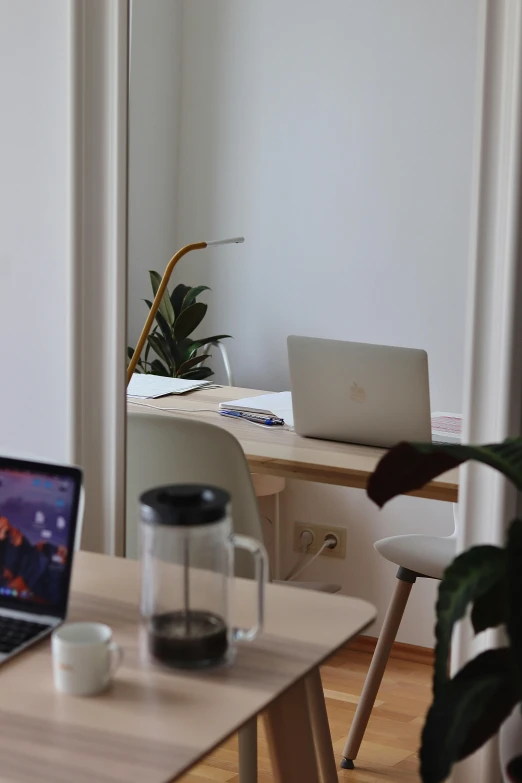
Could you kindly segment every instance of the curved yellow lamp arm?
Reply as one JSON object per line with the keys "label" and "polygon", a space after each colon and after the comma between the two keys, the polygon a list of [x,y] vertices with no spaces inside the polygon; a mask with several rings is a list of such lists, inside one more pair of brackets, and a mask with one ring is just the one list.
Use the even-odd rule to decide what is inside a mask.
{"label": "curved yellow lamp arm", "polygon": [[129,384],[136,366],[139,360],[147,338],[174,268],[180,259],[190,251],[203,249],[209,246],[215,245],[244,242],[244,237],[236,237],[229,239],[194,243],[187,245],[182,248],[172,257],[167,266],[150,309],[148,316],[133,354],[127,369],[127,385]]}

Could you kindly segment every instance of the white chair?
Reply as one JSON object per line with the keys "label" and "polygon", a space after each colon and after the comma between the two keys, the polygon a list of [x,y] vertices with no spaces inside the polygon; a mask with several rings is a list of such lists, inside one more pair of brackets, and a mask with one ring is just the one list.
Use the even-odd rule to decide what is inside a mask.
{"label": "white chair", "polygon": [[[231,495],[234,530],[262,541],[262,531],[257,502],[247,461],[237,440],[224,429],[204,422],[178,417],[129,412],[127,420],[126,555],[137,558],[139,552],[138,531],[138,497],[146,489],[164,484],[177,483],[207,483],[226,489]],[[336,783],[337,776],[320,677],[317,672],[312,672],[306,683],[318,760],[323,783]],[[257,727],[255,719],[239,732],[239,762],[241,783],[254,783],[257,779]],[[254,575],[252,559],[241,559],[238,554],[236,561],[236,574],[250,578]]]}
{"label": "white chair", "polygon": [[[199,355],[205,355],[213,346],[219,349],[223,363],[228,385],[230,386],[234,386],[234,381],[231,363],[225,343],[221,341],[212,341],[214,342],[207,343],[200,348]],[[201,366],[207,365],[209,359],[205,359],[201,364]]]}
{"label": "white chair", "polygon": [[399,566],[397,574],[397,583],[389,605],[344,749],[341,767],[345,769],[354,769],[354,761],[358,754],[396,636],[414,583],[420,577],[441,579],[444,571],[456,555],[457,519],[457,505],[454,505],[454,531],[450,537],[439,537],[417,534],[394,536],[377,541],[374,546],[383,558]]}
{"label": "white chair", "polygon": [[[261,474],[252,474],[252,477],[255,493],[258,500],[262,497],[273,497],[273,518],[270,520],[273,527],[273,541],[274,547],[273,570],[273,575],[274,579],[281,579],[280,554],[280,494],[285,489],[286,483],[285,478]],[[232,367],[228,352],[225,343],[220,341],[208,343],[200,348],[201,354],[205,354],[213,347],[219,348],[227,381],[228,386],[234,386],[234,379]],[[207,364],[208,360],[205,360],[202,364]]]}
{"label": "white chair", "polygon": [[[224,430],[213,425],[181,417],[129,412],[127,419],[126,525],[126,557],[135,557],[139,556],[138,523],[139,516],[137,499],[142,492],[150,487],[174,483],[206,483],[221,487],[228,491],[233,499],[234,528],[236,532],[262,540],[262,532],[258,509],[249,469],[240,446],[234,437]],[[247,571],[244,575],[240,564],[241,575],[253,576],[251,559],[245,559]]]}

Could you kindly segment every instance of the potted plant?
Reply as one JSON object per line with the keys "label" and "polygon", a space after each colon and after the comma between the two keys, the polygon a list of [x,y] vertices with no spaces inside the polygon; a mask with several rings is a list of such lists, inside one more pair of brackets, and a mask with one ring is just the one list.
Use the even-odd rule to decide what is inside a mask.
{"label": "potted plant", "polygon": [[[432,703],[425,720],[420,751],[421,776],[423,783],[439,783],[446,780],[454,763],[473,753],[495,734],[514,710],[511,720],[520,721],[522,694],[522,520],[516,519],[510,523],[505,548],[488,545],[475,546],[456,557],[447,569],[440,584],[436,612],[436,639]],[[445,445],[401,443],[389,451],[379,463],[368,484],[368,496],[381,507],[393,497],[419,488],[438,476],[468,460],[481,462],[499,471],[511,481],[518,491],[522,491],[522,438],[513,438],[497,444],[483,446]],[[464,618],[471,606],[470,620],[475,633],[501,626],[505,627],[507,643],[503,646],[480,653],[451,678],[448,674],[448,663],[452,633],[456,622]],[[522,755],[505,758],[507,781],[522,782]],[[518,736],[518,751],[522,753],[522,737]]]}
{"label": "potted plant", "polygon": [[[155,318],[155,326],[148,336],[144,356],[139,360],[135,372],[196,380],[208,378],[214,374],[212,369],[201,364],[211,356],[207,353],[201,353],[201,349],[231,336],[222,334],[195,340],[189,337],[203,320],[208,308],[207,304],[197,301],[197,297],[210,287],[202,285],[194,287],[178,284],[170,296],[166,290]],[[149,274],[154,297],[162,280],[159,273],[151,270]],[[129,346],[127,350],[129,361],[135,350]],[[146,305],[151,308],[153,303],[145,298]]]}

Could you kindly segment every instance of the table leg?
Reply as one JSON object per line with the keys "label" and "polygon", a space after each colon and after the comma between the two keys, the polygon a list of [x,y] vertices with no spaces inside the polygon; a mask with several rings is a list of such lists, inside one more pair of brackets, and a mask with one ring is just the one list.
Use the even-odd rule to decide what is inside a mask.
{"label": "table leg", "polygon": [[238,731],[239,747],[239,783],[257,783],[257,718],[253,718]]}
{"label": "table leg", "polygon": [[319,778],[312,726],[310,718],[305,682],[301,679],[290,688],[268,707],[265,716],[267,738],[274,775],[277,783],[319,783]]}
{"label": "table leg", "polygon": [[306,678],[305,684],[310,716],[320,771],[322,783],[337,783],[338,777],[324,695],[319,668],[315,668]]}
{"label": "table leg", "polygon": [[277,580],[281,580],[280,552],[281,548],[280,533],[280,494],[279,492],[275,494],[274,501],[274,574],[273,579]]}

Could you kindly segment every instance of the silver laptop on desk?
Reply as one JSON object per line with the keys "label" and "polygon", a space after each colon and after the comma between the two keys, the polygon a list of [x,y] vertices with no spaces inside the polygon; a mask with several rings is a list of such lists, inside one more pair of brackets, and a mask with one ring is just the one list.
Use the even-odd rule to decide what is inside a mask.
{"label": "silver laptop on desk", "polygon": [[0,456],[0,664],[48,635],[66,618],[76,529],[82,515],[82,472],[79,468]]}
{"label": "silver laptop on desk", "polygon": [[431,441],[431,423],[427,353],[423,350],[297,336],[288,336],[288,350],[295,430],[298,435],[388,448],[401,440]]}

